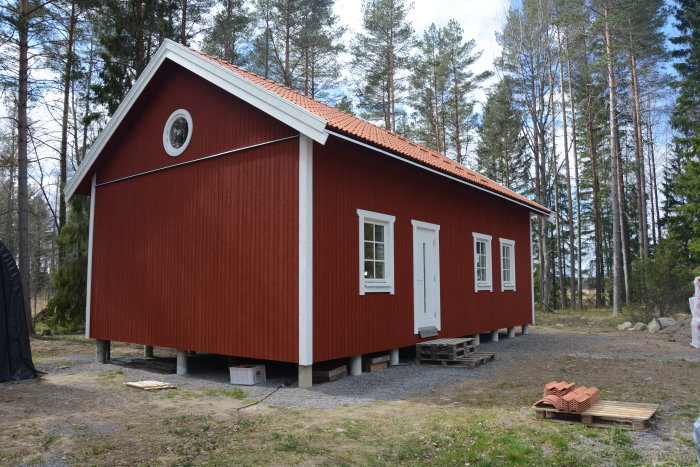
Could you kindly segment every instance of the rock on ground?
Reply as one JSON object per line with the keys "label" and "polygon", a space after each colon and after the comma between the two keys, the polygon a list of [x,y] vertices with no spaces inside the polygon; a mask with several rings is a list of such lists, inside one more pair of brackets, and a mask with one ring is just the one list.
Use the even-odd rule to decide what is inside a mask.
{"label": "rock on ground", "polygon": [[618,326],[618,330],[624,331],[632,327],[632,323],[628,321],[626,321]]}
{"label": "rock on ground", "polygon": [[637,322],[633,327],[629,328],[629,330],[636,331],[643,331],[647,329],[647,328],[646,324],[639,322]]}
{"label": "rock on ground", "polygon": [[672,326],[676,324],[676,320],[674,318],[670,317],[661,317],[657,319],[657,320],[662,329]]}
{"label": "rock on ground", "polygon": [[647,325],[647,328],[650,333],[654,333],[660,330],[661,330],[661,326],[659,322],[655,319],[651,319],[653,320]]}

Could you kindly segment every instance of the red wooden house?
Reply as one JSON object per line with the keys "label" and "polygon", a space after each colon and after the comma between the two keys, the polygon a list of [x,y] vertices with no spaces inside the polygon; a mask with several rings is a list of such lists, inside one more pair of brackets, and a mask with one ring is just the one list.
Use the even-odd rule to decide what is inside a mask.
{"label": "red wooden house", "polygon": [[167,40],[159,50],[98,138],[66,188],[67,196],[91,194],[91,203],[86,334],[100,342],[117,341],[186,350],[298,363],[301,386],[310,384],[310,365],[317,362],[400,348],[420,342],[426,331],[440,337],[463,336],[529,324],[532,320],[530,213],[547,215],[550,211],[423,146],[260,77]]}

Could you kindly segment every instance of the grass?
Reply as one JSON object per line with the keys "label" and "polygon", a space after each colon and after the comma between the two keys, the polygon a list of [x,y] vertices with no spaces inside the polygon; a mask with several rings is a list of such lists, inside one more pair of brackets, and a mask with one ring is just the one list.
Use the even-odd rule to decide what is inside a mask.
{"label": "grass", "polygon": [[613,316],[611,308],[607,308],[597,309],[593,308],[573,311],[568,309],[557,310],[552,313],[537,312],[535,321],[537,325],[552,327],[558,325],[568,328],[576,328],[606,330],[615,330],[616,326],[629,319],[623,314]]}
{"label": "grass", "polygon": [[208,389],[202,390],[203,394],[212,397],[219,397],[223,396],[232,398],[238,400],[243,400],[246,396],[246,392],[239,388],[235,388],[237,389],[229,390]]}
{"label": "grass", "polygon": [[292,414],[285,410],[276,410],[272,414],[240,419],[234,423],[208,415],[192,414],[171,416],[163,419],[157,446],[152,451],[154,463],[189,465],[197,464],[226,465],[233,459],[244,465],[314,463],[325,465],[536,465],[556,465],[579,466],[607,463],[622,465],[638,462],[640,457],[633,449],[628,433],[619,429],[603,430],[579,426],[536,422],[530,418],[522,419],[511,411],[488,409],[476,413],[471,409],[415,405],[416,413],[412,416],[396,411],[389,405],[381,416],[375,416],[365,408],[354,409],[358,416],[328,416],[316,413]]}

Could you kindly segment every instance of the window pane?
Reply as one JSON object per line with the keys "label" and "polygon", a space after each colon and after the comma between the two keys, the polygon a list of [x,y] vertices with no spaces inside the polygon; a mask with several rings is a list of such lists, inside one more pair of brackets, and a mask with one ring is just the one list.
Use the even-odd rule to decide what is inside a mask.
{"label": "window pane", "polygon": [[379,279],[383,279],[385,278],[384,271],[384,262],[378,261],[376,262],[375,263],[375,278]]}
{"label": "window pane", "polygon": [[375,236],[374,240],[377,242],[384,242],[384,226],[382,225],[378,225],[374,224],[375,232]]}
{"label": "window pane", "polygon": [[364,226],[364,239],[367,240],[373,240],[373,224],[369,223],[365,223]]}
{"label": "window pane", "polygon": [[374,262],[370,261],[365,261],[364,265],[364,277],[368,279],[372,279],[375,277],[374,272]]}
{"label": "window pane", "polygon": [[477,267],[477,281],[481,282],[485,281],[485,269],[481,267]]}
{"label": "window pane", "polygon": [[384,244],[382,243],[377,243],[375,246],[376,259],[379,260],[384,260]]}
{"label": "window pane", "polygon": [[370,242],[365,242],[364,247],[364,258],[368,260],[374,259],[374,243]]}

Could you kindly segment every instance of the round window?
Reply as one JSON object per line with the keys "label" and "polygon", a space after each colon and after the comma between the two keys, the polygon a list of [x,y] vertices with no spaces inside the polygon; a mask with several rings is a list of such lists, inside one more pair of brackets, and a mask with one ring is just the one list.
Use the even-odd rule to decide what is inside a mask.
{"label": "round window", "polygon": [[178,156],[187,148],[192,134],[192,120],[190,115],[185,109],[178,109],[169,117],[165,125],[163,135],[163,144],[166,151],[170,156]]}

